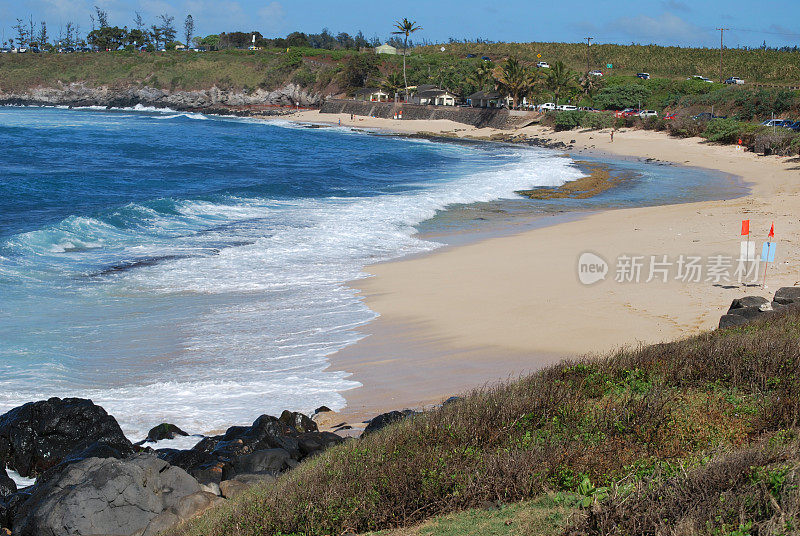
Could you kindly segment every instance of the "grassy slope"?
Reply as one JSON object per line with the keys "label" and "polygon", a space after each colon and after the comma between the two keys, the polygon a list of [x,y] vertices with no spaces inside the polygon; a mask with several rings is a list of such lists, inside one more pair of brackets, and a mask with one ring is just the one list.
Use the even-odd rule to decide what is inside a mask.
{"label": "grassy slope", "polygon": [[[469,394],[463,400],[395,425],[361,440],[349,442],[299,466],[269,487],[255,489],[173,532],[180,535],[336,534],[410,527],[431,518],[491,503],[502,504],[533,500],[555,493],[570,507],[586,506],[574,521],[576,533],[604,534],[627,522],[626,534],[682,524],[686,533],[726,534],[741,527],[766,528],[798,522],[796,466],[800,465],[794,429],[800,416],[800,316],[796,312],[775,317],[770,322],[701,335],[686,340],[616,353],[603,359],[566,362],[514,382]],[[456,523],[469,523],[468,519],[456,516]]]}
{"label": "grassy slope", "polygon": [[[706,76],[714,80],[719,79],[719,49],[665,47],[650,45],[626,45],[600,44],[591,46],[590,58],[591,68],[606,71],[606,64],[613,64],[613,73],[632,75],[643,71],[659,77],[682,78],[697,74]],[[445,54],[461,57],[471,53],[480,56],[487,55],[493,59],[500,59],[510,56],[532,62],[544,60],[550,62],[560,60],[579,73],[586,70],[586,45],[573,43],[499,43],[495,44],[453,43],[447,45]],[[735,75],[742,78],[769,83],[782,83],[797,85],[800,78],[800,53],[756,50],[750,51],[731,49],[725,51],[724,77]],[[439,54],[440,45],[419,48],[428,53]]]}

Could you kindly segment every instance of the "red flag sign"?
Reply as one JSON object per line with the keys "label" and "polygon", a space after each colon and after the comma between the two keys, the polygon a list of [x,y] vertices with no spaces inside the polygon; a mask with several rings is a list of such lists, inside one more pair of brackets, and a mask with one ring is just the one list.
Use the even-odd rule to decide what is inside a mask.
{"label": "red flag sign", "polygon": [[750,231],[749,228],[750,222],[749,218],[748,220],[743,220],[742,222],[741,235],[745,236],[749,235]]}
{"label": "red flag sign", "polygon": [[769,238],[773,238],[774,236],[774,222],[773,222],[770,229],[768,236]]}

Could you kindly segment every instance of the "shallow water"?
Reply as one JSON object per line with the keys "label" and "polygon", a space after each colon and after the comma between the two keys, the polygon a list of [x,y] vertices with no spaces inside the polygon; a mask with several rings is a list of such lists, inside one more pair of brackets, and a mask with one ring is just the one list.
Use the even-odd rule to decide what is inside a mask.
{"label": "shallow water", "polygon": [[540,185],[557,185],[582,175],[571,161],[544,150],[493,145],[456,145],[362,134],[339,128],[310,129],[288,123],[219,118],[165,111],[0,108],[0,359],[0,412],[28,401],[57,396],[87,396],[116,416],[131,439],[140,439],[151,426],[167,420],[194,434],[250,422],[258,415],[288,409],[307,411],[324,404],[337,410],[345,404],[341,392],[357,386],[344,372],[327,371],[328,355],[360,339],[354,328],[375,318],[345,282],[361,277],[365,264],[434,249],[437,245],[415,237],[416,227],[452,204],[463,207],[505,199],[520,203],[513,191]]}

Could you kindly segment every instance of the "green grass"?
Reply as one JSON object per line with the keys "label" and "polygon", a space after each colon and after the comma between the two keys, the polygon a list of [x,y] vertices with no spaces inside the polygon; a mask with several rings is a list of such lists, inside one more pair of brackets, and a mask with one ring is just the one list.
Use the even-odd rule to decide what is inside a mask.
{"label": "green grass", "polygon": [[[446,530],[447,524],[469,524],[469,511],[478,512],[488,504],[507,505],[557,496],[565,508],[582,513],[569,522],[580,534],[605,534],[634,515],[651,525],[689,523],[696,534],[730,533],[744,523],[759,528],[800,519],[792,467],[784,477],[752,477],[756,468],[770,475],[777,466],[799,462],[795,426],[800,418],[800,314],[793,312],[774,316],[766,323],[709,333],[681,341],[618,352],[603,359],[568,361],[519,380],[472,392],[459,401],[396,424],[367,437],[332,449],[281,477],[275,484],[250,491],[170,533],[190,536],[305,534],[309,536],[400,529],[407,530],[434,518],[443,518],[418,530]],[[773,494],[765,483],[771,478],[789,482]]]}

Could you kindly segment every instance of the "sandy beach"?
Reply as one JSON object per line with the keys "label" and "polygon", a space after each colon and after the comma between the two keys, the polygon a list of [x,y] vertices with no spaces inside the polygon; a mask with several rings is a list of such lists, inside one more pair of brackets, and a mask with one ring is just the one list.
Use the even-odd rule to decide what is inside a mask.
{"label": "sandy beach", "polygon": [[[741,177],[751,188],[749,195],[731,200],[606,211],[558,224],[436,251],[430,255],[367,267],[373,277],[356,282],[368,306],[381,316],[362,330],[369,337],[332,357],[332,369],[349,371],[364,386],[344,393],[349,406],[336,419],[356,422],[381,411],[433,404],[469,388],[531,371],[569,356],[606,353],[622,346],[667,341],[714,329],[733,298],[745,295],[771,296],[777,288],[800,282],[800,248],[794,238],[800,230],[800,196],[800,165],[796,160],[760,156],[728,146],[709,144],[700,139],[676,139],[655,131],[617,130],[612,144],[609,131],[573,131],[558,133],[536,125],[515,131],[479,129],[448,121],[399,121],[303,112],[290,116],[291,120],[410,132],[444,133],[450,136],[485,138],[499,132],[548,138],[574,145],[573,156],[591,152],[672,162],[681,165],[717,170]],[[740,284],[735,272],[740,249],[741,220],[749,218],[758,253],[774,220],[777,246],[776,263],[769,265],[765,289],[761,288],[763,269],[759,272],[758,283]],[[608,263],[606,278],[588,286],[578,279],[579,257],[589,251]],[[700,257],[701,276],[684,266],[693,257]],[[633,267],[640,263],[638,278]]]}

